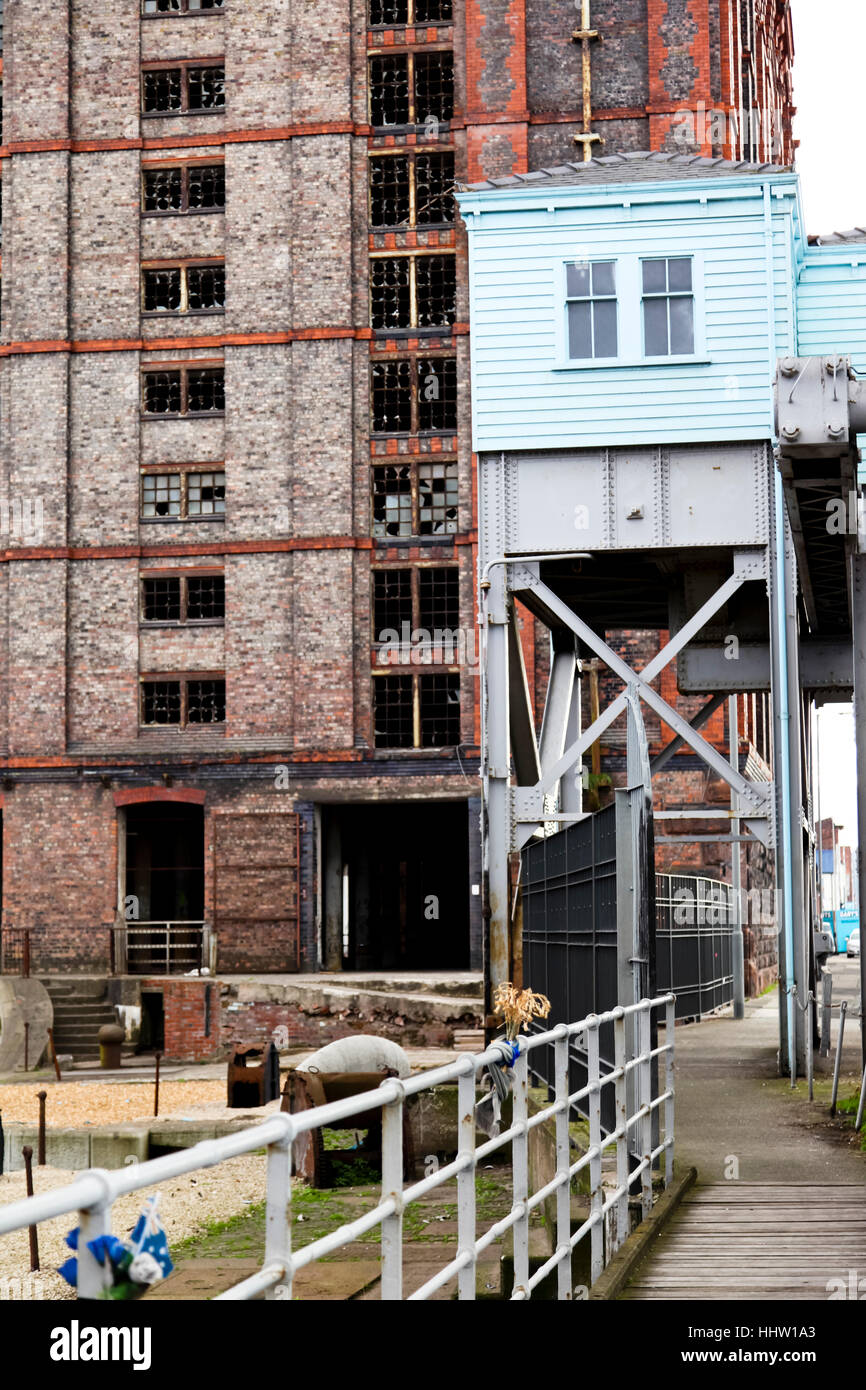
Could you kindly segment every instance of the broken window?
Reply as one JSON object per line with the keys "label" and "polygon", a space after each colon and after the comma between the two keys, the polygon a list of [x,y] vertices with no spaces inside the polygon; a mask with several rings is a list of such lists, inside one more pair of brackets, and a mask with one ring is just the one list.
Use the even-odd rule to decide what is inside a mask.
{"label": "broken window", "polygon": [[415,321],[419,327],[443,326],[453,324],[456,318],[456,260],[454,256],[430,255],[415,257],[417,317]]}
{"label": "broken window", "polygon": [[143,213],[154,215],[223,210],[225,206],[225,184],[224,163],[215,164],[146,168],[143,172]]}
{"label": "broken window", "polygon": [[205,66],[189,63],[175,65],[144,68],[142,72],[142,107],[144,115],[153,115],[216,110],[225,107],[225,70],[222,64]]}
{"label": "broken window", "polygon": [[169,313],[222,312],[225,306],[225,268],[223,262],[213,262],[203,265],[144,267],[142,274],[142,307],[144,313]]}
{"label": "broken window", "polygon": [[171,575],[143,576],[142,581],[142,623],[177,624],[213,622],[223,622],[225,612],[225,581],[223,575],[180,574]]}
{"label": "broken window", "polygon": [[408,358],[373,360],[371,364],[371,425],[373,433],[451,432],[457,428],[456,358]]}
{"label": "broken window", "polygon": [[198,518],[222,518],[225,513],[225,471],[184,471],[182,472],[146,473],[142,475],[141,500],[141,518],[147,520]]}
{"label": "broken window", "polygon": [[[432,633],[439,629],[456,630],[459,624],[459,571],[456,566],[446,567],[426,567],[418,569],[418,616],[420,628]],[[449,655],[445,660],[453,660],[455,656]]]}
{"label": "broken window", "polygon": [[144,414],[164,416],[195,414],[215,414],[225,412],[224,368],[196,368],[183,365],[175,368],[146,371],[142,374],[142,409]]}
{"label": "broken window", "polygon": [[452,8],[453,0],[369,0],[369,23],[371,27],[446,22],[452,20]]}
{"label": "broken window", "polygon": [[379,128],[396,126],[419,125],[438,133],[437,125],[450,121],[454,112],[454,68],[452,51],[435,49],[428,51],[383,53],[369,58],[369,117],[371,125]]}
{"label": "broken window", "polygon": [[378,538],[397,536],[457,534],[458,528],[458,464],[454,459],[422,459],[404,463],[376,464],[372,470],[373,502],[373,535]]}
{"label": "broken window", "polygon": [[371,327],[380,330],[396,330],[414,327],[447,327],[456,321],[456,261],[454,255],[423,255],[411,256],[371,256],[370,264]]}
{"label": "broken window", "polygon": [[373,570],[373,613],[374,645],[391,640],[383,635],[389,631],[398,632],[401,642],[403,638],[403,623],[407,624],[410,633],[413,625],[412,569],[405,568],[390,570]]}
{"label": "broken window", "polygon": [[454,74],[453,53],[449,51],[434,51],[430,52],[419,52],[414,55],[414,108],[413,119],[416,124],[427,124],[433,122],[447,122],[452,118],[454,110]]}
{"label": "broken window", "polygon": [[395,227],[405,225],[439,225],[453,223],[455,217],[454,188],[454,153],[448,150],[442,153],[404,154],[374,157],[370,159],[370,227]]}
{"label": "broken window", "polygon": [[390,674],[373,676],[373,711],[374,743],[377,748],[452,747],[460,744],[460,678],[458,673],[445,672],[432,674]]}
{"label": "broken window", "polygon": [[169,678],[144,678],[141,683],[141,724],[146,725],[174,725],[179,726],[224,723],[226,706],[225,680],[219,677],[205,676],[185,677],[173,676]]}
{"label": "broken window", "polygon": [[142,585],[142,621],[146,623],[178,623],[181,619],[181,579],[176,577],[143,578]]}
{"label": "broken window", "polygon": [[416,678],[419,686],[420,746],[425,748],[455,746],[460,743],[460,679],[457,673],[441,673],[420,675]]}
{"label": "broken window", "polygon": [[164,14],[193,13],[203,13],[223,10],[223,0],[143,0],[142,12],[145,16]]}

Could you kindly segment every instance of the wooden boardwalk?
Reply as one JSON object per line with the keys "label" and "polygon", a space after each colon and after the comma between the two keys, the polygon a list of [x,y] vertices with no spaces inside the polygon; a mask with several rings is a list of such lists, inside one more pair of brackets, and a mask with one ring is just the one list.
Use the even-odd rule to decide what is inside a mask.
{"label": "wooden boardwalk", "polygon": [[691,1189],[620,1297],[626,1300],[828,1300],[834,1290],[837,1297],[851,1298],[859,1280],[863,1283],[853,1297],[866,1297],[866,1185],[746,1184],[733,1181]]}

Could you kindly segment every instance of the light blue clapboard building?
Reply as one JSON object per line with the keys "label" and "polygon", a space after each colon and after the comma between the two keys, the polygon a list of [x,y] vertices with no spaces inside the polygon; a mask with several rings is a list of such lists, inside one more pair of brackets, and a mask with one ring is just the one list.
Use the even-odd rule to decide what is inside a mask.
{"label": "light blue clapboard building", "polygon": [[[473,439],[479,466],[479,569],[485,660],[483,763],[491,976],[504,978],[511,958],[508,856],[538,842],[541,830],[582,820],[580,758],[625,708],[647,707],[732,788],[744,831],[776,850],[783,982],[805,993],[813,979],[809,838],[803,827],[809,775],[803,719],[812,700],[852,698],[850,606],[846,568],[852,537],[826,534],[829,503],[857,493],[857,450],[829,417],[847,397],[848,369],[866,372],[866,232],[809,243],[797,175],[791,169],[666,153],[615,156],[472,184],[457,196],[469,239]],[[772,696],[775,783],[734,767],[604,643],[605,631],[644,628],[671,634],[650,675],[655,676],[676,656],[679,691],[721,699],[735,692],[762,691]],[[552,629],[552,671],[543,726],[535,730],[515,627],[515,597]],[[825,410],[832,465],[800,465],[774,453],[779,428],[795,441],[800,426],[789,421],[808,389]],[[623,696],[588,729],[580,729],[579,657],[595,652],[623,682]],[[643,990],[641,924],[635,919],[631,948],[620,939],[619,998]],[[792,1011],[783,1020],[783,1043],[803,1031]],[[639,774],[630,752],[628,783]]]}

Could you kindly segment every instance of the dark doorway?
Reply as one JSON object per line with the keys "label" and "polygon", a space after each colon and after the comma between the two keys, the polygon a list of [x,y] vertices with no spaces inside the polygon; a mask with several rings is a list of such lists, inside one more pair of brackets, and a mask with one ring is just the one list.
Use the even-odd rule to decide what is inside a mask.
{"label": "dark doorway", "polygon": [[467,804],[463,801],[421,804],[405,803],[371,804],[329,809],[329,826],[339,826],[345,879],[342,962],[344,970],[469,969],[469,857]]}
{"label": "dark doorway", "polygon": [[126,808],[126,898],[133,901],[133,907],[126,917],[144,922],[163,921],[202,921],[204,912],[204,822],[202,806],[171,802],[155,802]]}

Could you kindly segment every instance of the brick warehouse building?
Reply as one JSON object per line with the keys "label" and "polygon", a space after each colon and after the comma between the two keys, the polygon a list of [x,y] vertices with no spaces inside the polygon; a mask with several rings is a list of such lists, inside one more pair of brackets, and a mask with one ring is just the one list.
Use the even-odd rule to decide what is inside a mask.
{"label": "brick warehouse building", "polygon": [[[394,0],[116,0],[98,9],[75,0],[5,0],[0,422],[3,515],[0,734],[3,774],[2,946],[8,966],[29,927],[40,971],[153,970],[158,936],[130,923],[184,923],[167,963],[186,971],[205,923],[220,972],[481,967],[483,935],[479,824],[474,495],[467,384],[469,354],[464,239],[449,194],[453,185],[609,151],[665,147],[683,111],[693,111],[700,153],[789,160],[792,44],[785,0],[591,0]],[[526,623],[528,670],[540,706],[548,664]],[[712,127],[704,113],[757,107],[767,119]]]}

